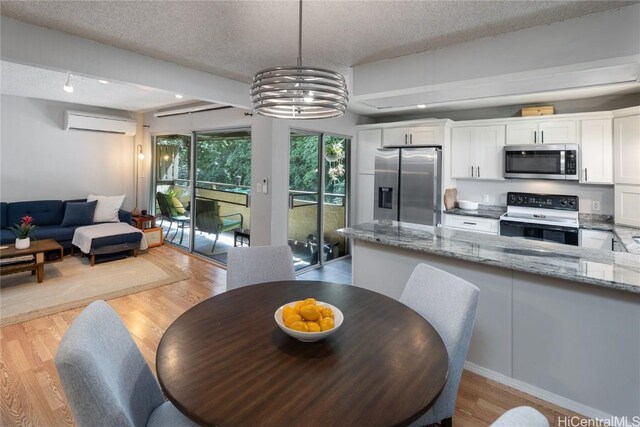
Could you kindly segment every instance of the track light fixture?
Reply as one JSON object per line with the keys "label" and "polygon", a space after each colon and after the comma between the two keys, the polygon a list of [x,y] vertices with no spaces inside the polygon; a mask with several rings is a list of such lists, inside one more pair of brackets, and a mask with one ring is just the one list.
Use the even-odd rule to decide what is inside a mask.
{"label": "track light fixture", "polygon": [[73,93],[74,89],[70,81],[70,73],[68,73],[68,77],[66,82],[64,86],[63,87],[64,92],[71,93]]}

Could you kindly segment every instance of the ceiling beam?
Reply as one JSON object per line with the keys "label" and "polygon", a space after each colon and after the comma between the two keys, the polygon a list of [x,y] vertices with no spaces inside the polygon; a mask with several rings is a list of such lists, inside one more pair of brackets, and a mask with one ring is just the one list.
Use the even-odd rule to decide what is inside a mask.
{"label": "ceiling beam", "polygon": [[75,73],[81,75],[160,89],[181,94],[187,97],[243,108],[250,108],[248,84],[185,67],[100,43],[26,23],[2,16],[0,20],[0,56],[2,60],[54,70]]}
{"label": "ceiling beam", "polygon": [[440,104],[467,99],[474,99],[615,84],[635,81],[640,74],[640,5],[636,4],[616,10],[603,12],[548,25],[540,26],[439,49],[353,67],[353,100],[369,105],[381,111],[390,111],[414,108],[416,104]]}

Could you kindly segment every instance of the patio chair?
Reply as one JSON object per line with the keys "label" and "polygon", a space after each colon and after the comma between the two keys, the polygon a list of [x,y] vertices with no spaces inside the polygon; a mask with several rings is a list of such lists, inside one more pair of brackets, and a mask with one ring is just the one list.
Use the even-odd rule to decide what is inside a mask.
{"label": "patio chair", "polygon": [[165,238],[167,238],[174,220],[177,224],[176,232],[171,239],[172,242],[177,235],[178,231],[181,230],[180,244],[182,244],[185,224],[191,219],[187,216],[178,214],[170,202],[167,195],[157,191],[156,199],[160,208],[162,221],[166,220],[169,221],[169,226],[166,233]]}
{"label": "patio chair", "polygon": [[243,215],[239,212],[226,215],[220,215],[219,203],[215,200],[199,198],[196,198],[196,202],[195,219],[196,229],[209,234],[215,234],[215,238],[211,252],[214,252],[220,233],[238,228],[243,228]]}

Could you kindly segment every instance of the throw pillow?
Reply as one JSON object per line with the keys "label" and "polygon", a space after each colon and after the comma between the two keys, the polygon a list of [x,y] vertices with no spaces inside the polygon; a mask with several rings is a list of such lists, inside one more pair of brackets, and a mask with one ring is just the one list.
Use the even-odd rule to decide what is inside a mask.
{"label": "throw pillow", "polygon": [[118,212],[121,207],[125,197],[125,195],[115,196],[103,196],[90,194],[87,198],[88,202],[96,200],[97,204],[95,211],[94,218],[94,223],[105,222],[119,222]]}
{"label": "throw pillow", "polygon": [[64,217],[61,226],[64,227],[77,226],[92,225],[94,222],[94,215],[98,201],[97,200],[90,202],[75,202],[71,203],[67,202],[66,205]]}
{"label": "throw pillow", "polygon": [[176,211],[179,215],[183,215],[186,211],[186,210],[181,202],[177,197],[173,196],[171,202]]}

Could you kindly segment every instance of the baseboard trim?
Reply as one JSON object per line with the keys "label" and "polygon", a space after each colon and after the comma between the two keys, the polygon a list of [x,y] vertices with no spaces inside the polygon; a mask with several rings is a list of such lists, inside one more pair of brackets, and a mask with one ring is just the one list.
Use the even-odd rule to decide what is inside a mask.
{"label": "baseboard trim", "polygon": [[612,415],[607,413],[574,401],[559,395],[555,394],[543,389],[515,379],[502,374],[466,361],[464,367],[469,371],[491,380],[510,387],[574,412],[591,418],[608,419],[613,419]]}

